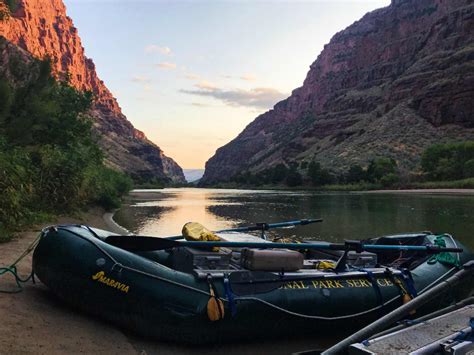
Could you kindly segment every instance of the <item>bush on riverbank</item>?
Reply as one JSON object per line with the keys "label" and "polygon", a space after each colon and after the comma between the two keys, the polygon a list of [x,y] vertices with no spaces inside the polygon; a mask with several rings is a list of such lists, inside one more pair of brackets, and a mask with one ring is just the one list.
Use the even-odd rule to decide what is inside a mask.
{"label": "bush on riverbank", "polygon": [[467,141],[458,143],[433,145],[425,150],[422,156],[421,166],[428,179],[436,181],[446,181],[474,178],[474,141]]}
{"label": "bush on riverbank", "polygon": [[92,123],[86,113],[91,104],[92,95],[75,90],[65,82],[58,82],[52,77],[49,62],[33,62],[27,70],[30,75],[26,81],[23,69],[16,80],[8,80],[4,77],[0,77],[0,235],[10,232],[23,224],[30,223],[45,213],[52,214],[61,214],[97,204],[107,209],[118,207],[121,196],[129,191],[132,187],[131,179],[125,175],[106,167],[103,162],[103,156],[92,131]]}
{"label": "bush on riverbank", "polygon": [[288,166],[282,163],[275,166],[256,173],[245,172],[236,175],[224,186],[249,187],[283,187],[285,186],[293,188],[303,187],[311,189],[315,188],[323,190],[349,190],[353,187],[359,190],[379,188],[383,187],[387,188],[396,186],[400,180],[397,164],[392,158],[381,157],[372,160],[366,169],[358,165],[351,166],[346,173],[336,175],[332,173],[327,169],[323,168],[319,162],[314,161],[301,163],[298,170],[298,164],[289,162]]}

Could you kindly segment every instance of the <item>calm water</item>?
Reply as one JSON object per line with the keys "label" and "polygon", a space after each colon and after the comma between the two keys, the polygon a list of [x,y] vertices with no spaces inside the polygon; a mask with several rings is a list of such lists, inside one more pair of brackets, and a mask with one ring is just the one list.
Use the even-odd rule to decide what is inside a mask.
{"label": "calm water", "polygon": [[252,224],[258,222],[271,223],[306,218],[323,218],[325,222],[297,228],[274,230],[271,235],[294,236],[307,239],[339,241],[362,238],[394,233],[429,230],[435,232],[447,232],[474,249],[474,196],[413,194],[318,193],[303,192],[199,189],[138,190],[133,192],[130,199],[114,217],[117,222],[136,234],[163,236],[180,234],[181,228],[186,222],[193,221],[199,222],[212,230]]}
{"label": "calm water", "polygon": [[[430,230],[434,232],[449,232],[474,250],[474,239],[472,235],[474,228],[474,196],[411,194],[326,193],[265,191],[197,189],[165,189],[133,191],[129,200],[114,217],[117,222],[136,234],[163,236],[180,234],[182,226],[189,221],[200,222],[212,230],[252,224],[258,222],[276,222],[307,218],[323,218],[325,222],[306,226],[271,231],[271,235],[294,236],[302,238],[338,241],[402,232]],[[336,333],[332,336],[316,336],[305,339],[294,338],[294,334],[288,339],[264,341],[257,344],[217,345],[212,349],[213,353],[242,354],[266,353],[279,354],[286,354],[309,349],[324,349],[336,343],[347,335]],[[149,346],[149,353],[162,352],[164,344],[158,343]]]}

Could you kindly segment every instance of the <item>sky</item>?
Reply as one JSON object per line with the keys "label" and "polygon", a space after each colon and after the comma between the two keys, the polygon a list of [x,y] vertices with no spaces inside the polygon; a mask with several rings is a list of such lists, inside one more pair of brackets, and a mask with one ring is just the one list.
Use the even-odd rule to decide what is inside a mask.
{"label": "sky", "polygon": [[350,25],[369,11],[389,5],[390,0],[317,0],[217,1],[113,0],[65,0],[68,12],[78,30],[87,56],[94,60],[98,74],[117,99],[124,113],[131,122],[184,168],[204,168],[205,163],[217,149],[233,139],[260,114],[264,113],[302,84],[311,64],[334,34]]}

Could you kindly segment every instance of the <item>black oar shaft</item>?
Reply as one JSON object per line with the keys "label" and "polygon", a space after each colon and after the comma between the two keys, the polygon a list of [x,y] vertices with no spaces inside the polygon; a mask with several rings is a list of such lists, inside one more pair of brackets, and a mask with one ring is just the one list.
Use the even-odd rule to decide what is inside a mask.
{"label": "black oar shaft", "polygon": [[176,247],[208,248],[215,247],[242,248],[275,249],[314,250],[365,250],[378,251],[391,250],[414,251],[422,251],[430,253],[447,252],[462,252],[463,250],[459,248],[445,248],[433,246],[425,246],[383,245],[368,245],[360,244],[355,246],[351,244],[323,243],[286,243],[264,242],[239,242],[217,241],[177,241],[166,238],[161,238],[137,236],[111,236],[106,239],[107,243],[129,250],[140,251],[166,249]]}

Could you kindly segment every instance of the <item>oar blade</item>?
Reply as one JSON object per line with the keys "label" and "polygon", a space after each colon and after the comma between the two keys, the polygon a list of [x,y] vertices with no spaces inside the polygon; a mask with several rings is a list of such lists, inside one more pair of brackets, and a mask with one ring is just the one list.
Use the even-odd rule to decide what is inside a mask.
{"label": "oar blade", "polygon": [[106,243],[126,250],[133,251],[146,251],[161,250],[175,247],[180,245],[180,243],[170,239],[141,236],[131,236],[113,235],[106,238]]}

